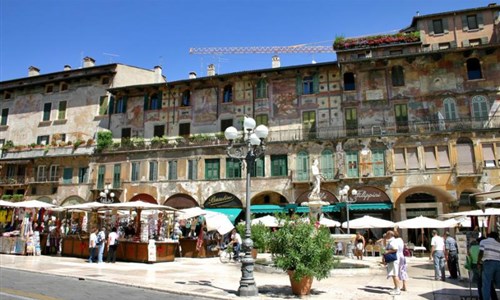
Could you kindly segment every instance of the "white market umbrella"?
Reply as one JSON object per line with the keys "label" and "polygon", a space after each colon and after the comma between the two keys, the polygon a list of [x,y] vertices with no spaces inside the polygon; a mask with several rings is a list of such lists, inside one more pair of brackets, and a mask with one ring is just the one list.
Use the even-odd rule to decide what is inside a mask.
{"label": "white market umbrella", "polygon": [[61,209],[66,210],[78,210],[89,211],[95,209],[102,208],[100,207],[105,207],[105,204],[104,204],[97,202],[89,202],[87,203],[83,203],[65,206],[62,206]]}
{"label": "white market umbrella", "polygon": [[[391,228],[395,226],[395,223],[391,221],[386,220],[365,215],[363,217],[355,219],[349,221],[349,228],[358,229],[380,228]],[[343,228],[347,228],[347,222],[343,222],[342,225]]]}
{"label": "white market umbrella", "polygon": [[[319,224],[326,227],[340,227],[341,225],[341,223],[337,221],[331,219],[325,218],[327,217],[323,217],[319,220]],[[306,217],[307,218],[301,218],[301,221],[308,223],[310,222],[310,219]],[[351,222],[349,222],[349,225],[351,225]],[[351,226],[348,227],[352,228]]]}
{"label": "white market umbrella", "polygon": [[182,219],[180,220],[185,220],[207,214],[207,211],[199,207],[190,207],[192,208],[178,209],[176,213],[177,218]]}
{"label": "white market umbrella", "polygon": [[437,219],[429,218],[424,216],[421,216],[410,219],[409,219],[402,221],[396,223],[397,226],[402,229],[408,229],[429,228],[447,228],[451,226],[445,222]]}
{"label": "white market umbrella", "polygon": [[217,231],[222,235],[224,235],[231,231],[234,227],[232,223],[226,215],[221,213],[209,211],[205,211],[206,213],[204,216],[206,224],[207,230],[207,231],[211,231],[215,230]]}
{"label": "white market umbrella", "polygon": [[13,203],[12,207],[25,208],[52,208],[56,207],[55,205],[41,201],[37,200],[28,200],[30,201],[25,201]]}
{"label": "white market umbrella", "polygon": [[483,205],[481,206],[495,204],[500,204],[500,199],[494,199],[496,200],[488,199],[487,200],[479,201],[476,203],[479,205]]}
{"label": "white market umbrella", "polygon": [[105,204],[101,207],[105,208],[109,208],[114,209],[112,208],[121,209],[149,209],[164,210],[168,210],[175,211],[176,209],[172,207],[168,206],[151,203],[142,201],[138,200],[140,201],[134,201],[121,203]]}
{"label": "white market umbrella", "polygon": [[466,216],[485,216],[496,215],[500,215],[500,208],[486,208],[484,211],[480,209],[468,211],[444,214],[441,216],[445,217],[449,217]]}
{"label": "white market umbrella", "polygon": [[266,216],[258,218],[252,219],[251,223],[252,225],[261,224],[267,227],[279,227],[280,225],[278,219],[275,217],[270,215],[266,215]]}
{"label": "white market umbrella", "polygon": [[5,206],[10,207],[14,206],[14,203],[9,201],[1,200],[0,201],[0,206]]}

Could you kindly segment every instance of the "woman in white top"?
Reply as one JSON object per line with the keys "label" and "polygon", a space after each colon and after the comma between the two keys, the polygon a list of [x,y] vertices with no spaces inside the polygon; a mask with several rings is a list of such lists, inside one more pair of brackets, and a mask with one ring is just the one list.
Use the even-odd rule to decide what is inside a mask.
{"label": "woman in white top", "polygon": [[110,263],[115,263],[116,261],[116,256],[117,242],[118,236],[116,227],[113,227],[110,234],[108,236],[107,251],[108,249],[107,262]]}
{"label": "woman in white top", "polygon": [[89,239],[89,257],[88,262],[91,263],[92,263],[95,257],[96,246],[97,240],[97,228],[93,227],[91,230],[91,233]]}

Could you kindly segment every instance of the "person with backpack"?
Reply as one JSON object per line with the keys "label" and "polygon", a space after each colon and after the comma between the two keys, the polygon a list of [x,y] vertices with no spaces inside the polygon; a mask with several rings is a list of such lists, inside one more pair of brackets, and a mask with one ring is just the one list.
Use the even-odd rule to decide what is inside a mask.
{"label": "person with backpack", "polygon": [[98,259],[97,263],[103,263],[103,259],[104,249],[106,242],[106,238],[105,234],[106,228],[104,227],[102,227],[101,231],[98,232],[97,236],[97,240],[96,244],[98,248]]}

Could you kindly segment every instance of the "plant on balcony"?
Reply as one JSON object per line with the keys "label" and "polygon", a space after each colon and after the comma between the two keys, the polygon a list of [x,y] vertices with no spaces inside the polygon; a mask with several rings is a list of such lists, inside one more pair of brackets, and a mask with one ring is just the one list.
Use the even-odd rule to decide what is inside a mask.
{"label": "plant on balcony", "polygon": [[362,48],[368,48],[386,45],[419,42],[420,40],[420,32],[411,32],[409,33],[400,33],[388,35],[379,35],[356,38],[351,38],[347,39],[342,36],[337,36],[332,47],[336,50],[344,50]]}
{"label": "plant on balcony", "polygon": [[133,147],[137,149],[141,149],[145,148],[145,139],[141,137],[135,137],[131,139],[131,141],[133,145]]}
{"label": "plant on balcony", "polygon": [[2,200],[8,201],[12,199],[13,195],[11,195],[3,194],[1,197]]}
{"label": "plant on balcony", "polygon": [[2,150],[8,150],[14,147],[15,146],[13,142],[14,141],[8,140],[7,140],[2,147]]}
{"label": "plant on balcony", "polygon": [[110,131],[99,131],[97,134],[97,145],[96,150],[99,152],[113,145],[113,141],[112,132]]}
{"label": "plant on balcony", "polygon": [[158,148],[160,148],[165,146],[168,144],[168,140],[167,137],[164,136],[160,137],[156,136],[151,139],[151,147]]}
{"label": "plant on balcony", "polygon": [[12,200],[16,202],[21,201],[24,199],[24,195],[22,194],[15,194],[12,196]]}
{"label": "plant on balcony", "polygon": [[86,142],[86,146],[88,147],[93,145],[94,143],[94,139],[93,138],[89,138]]}
{"label": "plant on balcony", "polygon": [[80,145],[84,143],[84,141],[80,139],[77,139],[73,144],[73,149],[77,149]]}

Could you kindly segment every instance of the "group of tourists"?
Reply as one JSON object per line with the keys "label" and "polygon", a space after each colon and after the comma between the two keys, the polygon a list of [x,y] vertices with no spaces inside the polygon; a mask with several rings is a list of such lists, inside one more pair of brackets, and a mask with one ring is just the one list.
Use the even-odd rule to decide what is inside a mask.
{"label": "group of tourists", "polygon": [[113,227],[106,238],[106,228],[102,227],[100,231],[95,227],[93,227],[90,234],[89,239],[89,253],[90,253],[88,261],[90,263],[95,262],[99,263],[103,263],[104,249],[106,248],[107,252],[106,263],[116,263],[116,251],[118,244],[118,237],[117,228]]}

